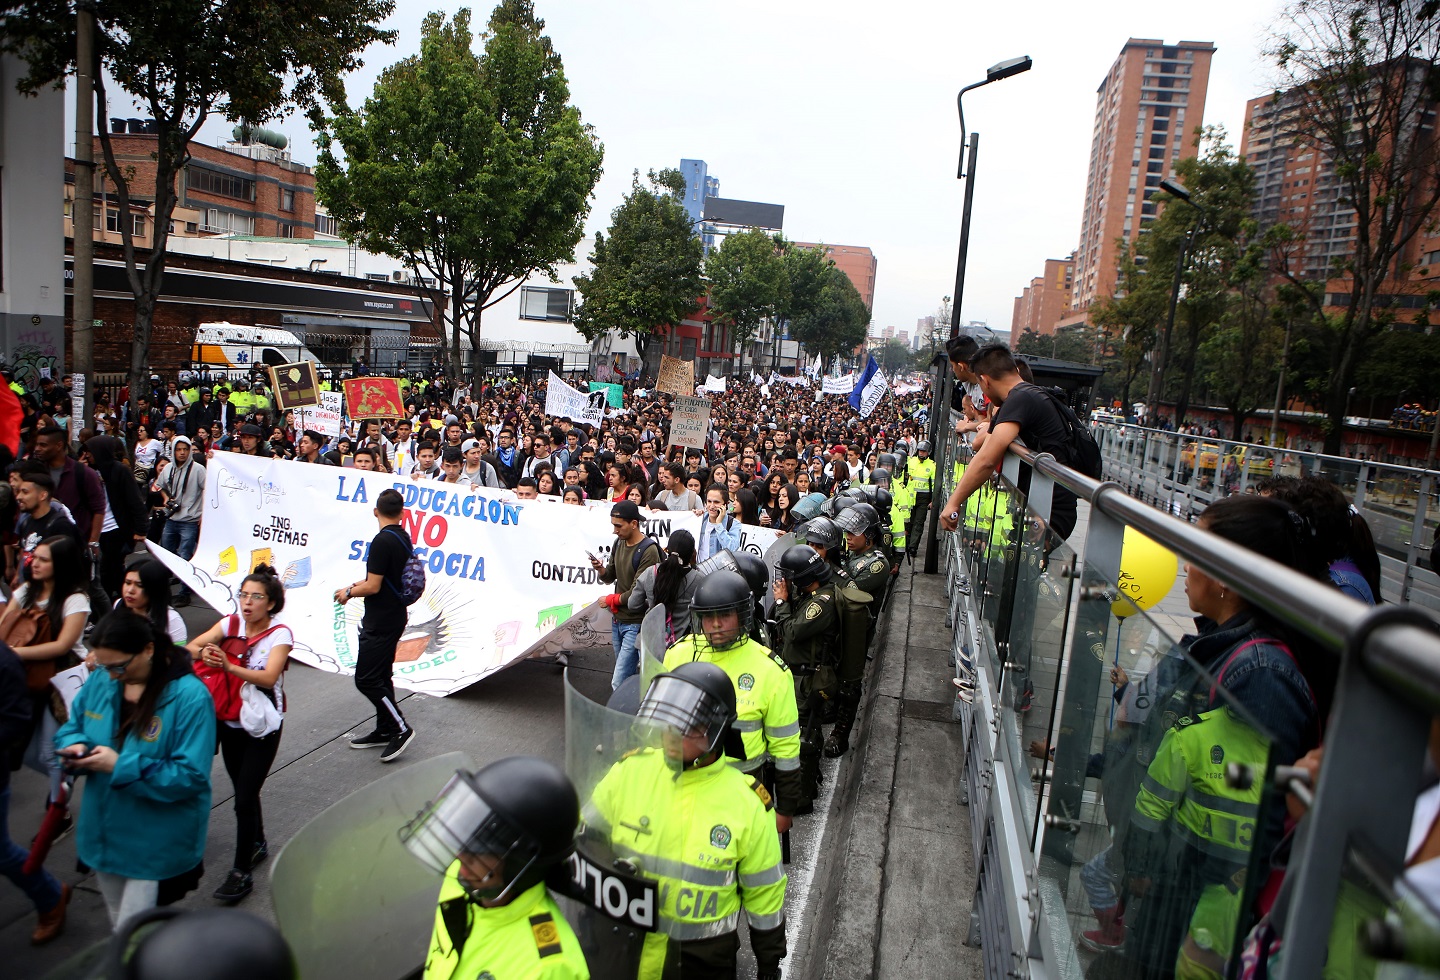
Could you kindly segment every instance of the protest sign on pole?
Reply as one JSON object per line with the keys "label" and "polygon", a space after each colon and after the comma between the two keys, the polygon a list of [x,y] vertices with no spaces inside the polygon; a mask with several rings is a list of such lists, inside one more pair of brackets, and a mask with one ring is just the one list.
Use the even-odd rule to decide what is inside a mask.
{"label": "protest sign on pole", "polygon": [[302,431],[306,429],[312,429],[331,439],[338,439],[342,430],[343,404],[344,399],[342,393],[321,391],[319,405],[296,409],[297,428]]}
{"label": "protest sign on pole", "polygon": [[320,386],[314,362],[303,361],[269,367],[276,409],[281,412],[315,406],[320,403]]}
{"label": "protest sign on pole", "polygon": [[722,377],[718,377],[708,374],[703,387],[707,392],[722,393],[726,392],[726,379]]}
{"label": "protest sign on pole", "polygon": [[692,393],[695,387],[693,362],[662,355],[659,376],[654,389],[676,395]]}
{"label": "protest sign on pole", "polygon": [[593,381],[589,383],[589,392],[605,392],[608,406],[614,409],[619,409],[623,407],[623,385],[614,383],[605,383]]}
{"label": "protest sign on pole", "polygon": [[87,380],[85,373],[75,373],[72,377],[71,402],[71,410],[69,426],[69,441],[78,442],[81,429],[85,427],[84,409]]}
{"label": "protest sign on pole", "polygon": [[545,413],[552,416],[569,418],[573,421],[596,425],[602,424],[604,417],[604,407],[593,403],[588,396],[567,383],[552,371],[549,371],[545,407]]}
{"label": "protest sign on pole", "polygon": [[400,419],[409,417],[404,408],[398,379],[373,377],[364,377],[342,381],[344,394],[352,419]]}
{"label": "protest sign on pole", "polygon": [[709,399],[680,395],[676,399],[672,414],[669,445],[678,445],[688,448],[704,449],[705,441],[708,436],[711,406]]}
{"label": "protest sign on pole", "polygon": [[[395,684],[438,697],[456,692],[523,658],[610,644],[608,616],[595,602],[611,590],[590,566],[586,550],[606,559],[615,540],[607,504],[573,508],[552,500],[515,501],[509,493],[352,470],[221,452],[208,465],[200,540],[190,562],[154,545],[151,551],[200,598],[223,615],[239,612],[236,591],[258,561],[277,567],[287,590],[283,621],[295,634],[294,659],[330,673],[354,674],[363,604],[359,599],[337,608],[333,592],[363,577],[367,550],[378,529],[371,511],[381,490],[394,488],[405,496],[402,526],[426,565],[427,583],[421,598],[408,609],[395,663]],[[690,512],[642,511],[644,532],[664,545],[673,531],[683,529],[698,536],[701,518]],[[762,556],[779,535],[769,528],[741,526],[741,549]]]}
{"label": "protest sign on pole", "polygon": [[826,377],[822,383],[822,390],[824,394],[849,395],[854,387],[854,376],[847,375],[842,377]]}

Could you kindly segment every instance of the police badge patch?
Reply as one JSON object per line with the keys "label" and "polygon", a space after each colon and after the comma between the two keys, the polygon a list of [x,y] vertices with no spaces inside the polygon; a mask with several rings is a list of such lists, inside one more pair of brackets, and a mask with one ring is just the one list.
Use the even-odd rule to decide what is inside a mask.
{"label": "police badge patch", "polygon": [[807,621],[817,619],[821,614],[822,610],[820,606],[814,602],[806,606],[804,617]]}
{"label": "police badge patch", "polygon": [[729,828],[722,824],[714,826],[710,833],[710,841],[713,846],[723,850],[727,848],[732,838]]}
{"label": "police badge patch", "polygon": [[1212,763],[1218,765],[1223,761],[1225,753],[1221,745],[1217,744],[1212,746],[1210,753],[1210,759]]}
{"label": "police badge patch", "polygon": [[746,691],[752,690],[754,683],[754,676],[748,673],[742,673],[737,680],[737,685],[739,690]]}

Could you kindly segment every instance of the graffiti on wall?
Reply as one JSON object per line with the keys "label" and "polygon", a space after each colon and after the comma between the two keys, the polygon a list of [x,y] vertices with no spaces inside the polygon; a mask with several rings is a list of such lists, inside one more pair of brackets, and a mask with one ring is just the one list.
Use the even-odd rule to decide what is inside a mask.
{"label": "graffiti on wall", "polygon": [[15,381],[31,390],[39,389],[41,378],[47,375],[57,378],[63,373],[63,334],[58,330],[54,330],[41,326],[19,330],[12,334],[12,343],[7,364]]}

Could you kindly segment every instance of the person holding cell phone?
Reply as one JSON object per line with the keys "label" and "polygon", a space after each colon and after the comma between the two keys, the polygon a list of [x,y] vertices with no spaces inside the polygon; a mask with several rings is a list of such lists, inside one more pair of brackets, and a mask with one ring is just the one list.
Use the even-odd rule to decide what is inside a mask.
{"label": "person holding cell phone", "polygon": [[188,653],[154,628],[150,621],[128,609],[116,609],[97,623],[91,638],[96,668],[72,702],[69,718],[56,735],[57,754],[69,773],[86,777],[85,802],[79,817],[76,844],[79,858],[94,870],[114,928],[118,928],[133,915],[179,896],[162,896],[162,883],[171,889],[178,880],[193,888],[201,875],[211,801],[210,775],[216,743],[215,706],[207,688],[192,672]]}

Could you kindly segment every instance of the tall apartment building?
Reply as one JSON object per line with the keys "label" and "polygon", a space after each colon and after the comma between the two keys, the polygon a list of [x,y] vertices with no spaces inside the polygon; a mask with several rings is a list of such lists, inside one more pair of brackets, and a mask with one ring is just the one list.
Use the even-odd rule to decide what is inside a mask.
{"label": "tall apartment building", "polygon": [[[1113,296],[1117,282],[1117,239],[1133,242],[1157,211],[1151,197],[1180,160],[1195,155],[1193,131],[1202,124],[1210,66],[1215,49],[1212,42],[1181,41],[1171,46],[1158,39],[1128,39],[1098,90],[1080,241],[1075,254],[1072,312],[1081,315],[1092,303]],[[1067,320],[1083,320],[1083,316],[1070,316]]]}
{"label": "tall apartment building", "polygon": [[1043,275],[1034,278],[1014,302],[1011,331],[1013,336],[1018,336],[1028,329],[1044,335],[1054,334],[1058,322],[1071,310],[1075,257],[1073,252],[1066,259],[1046,259]]}

